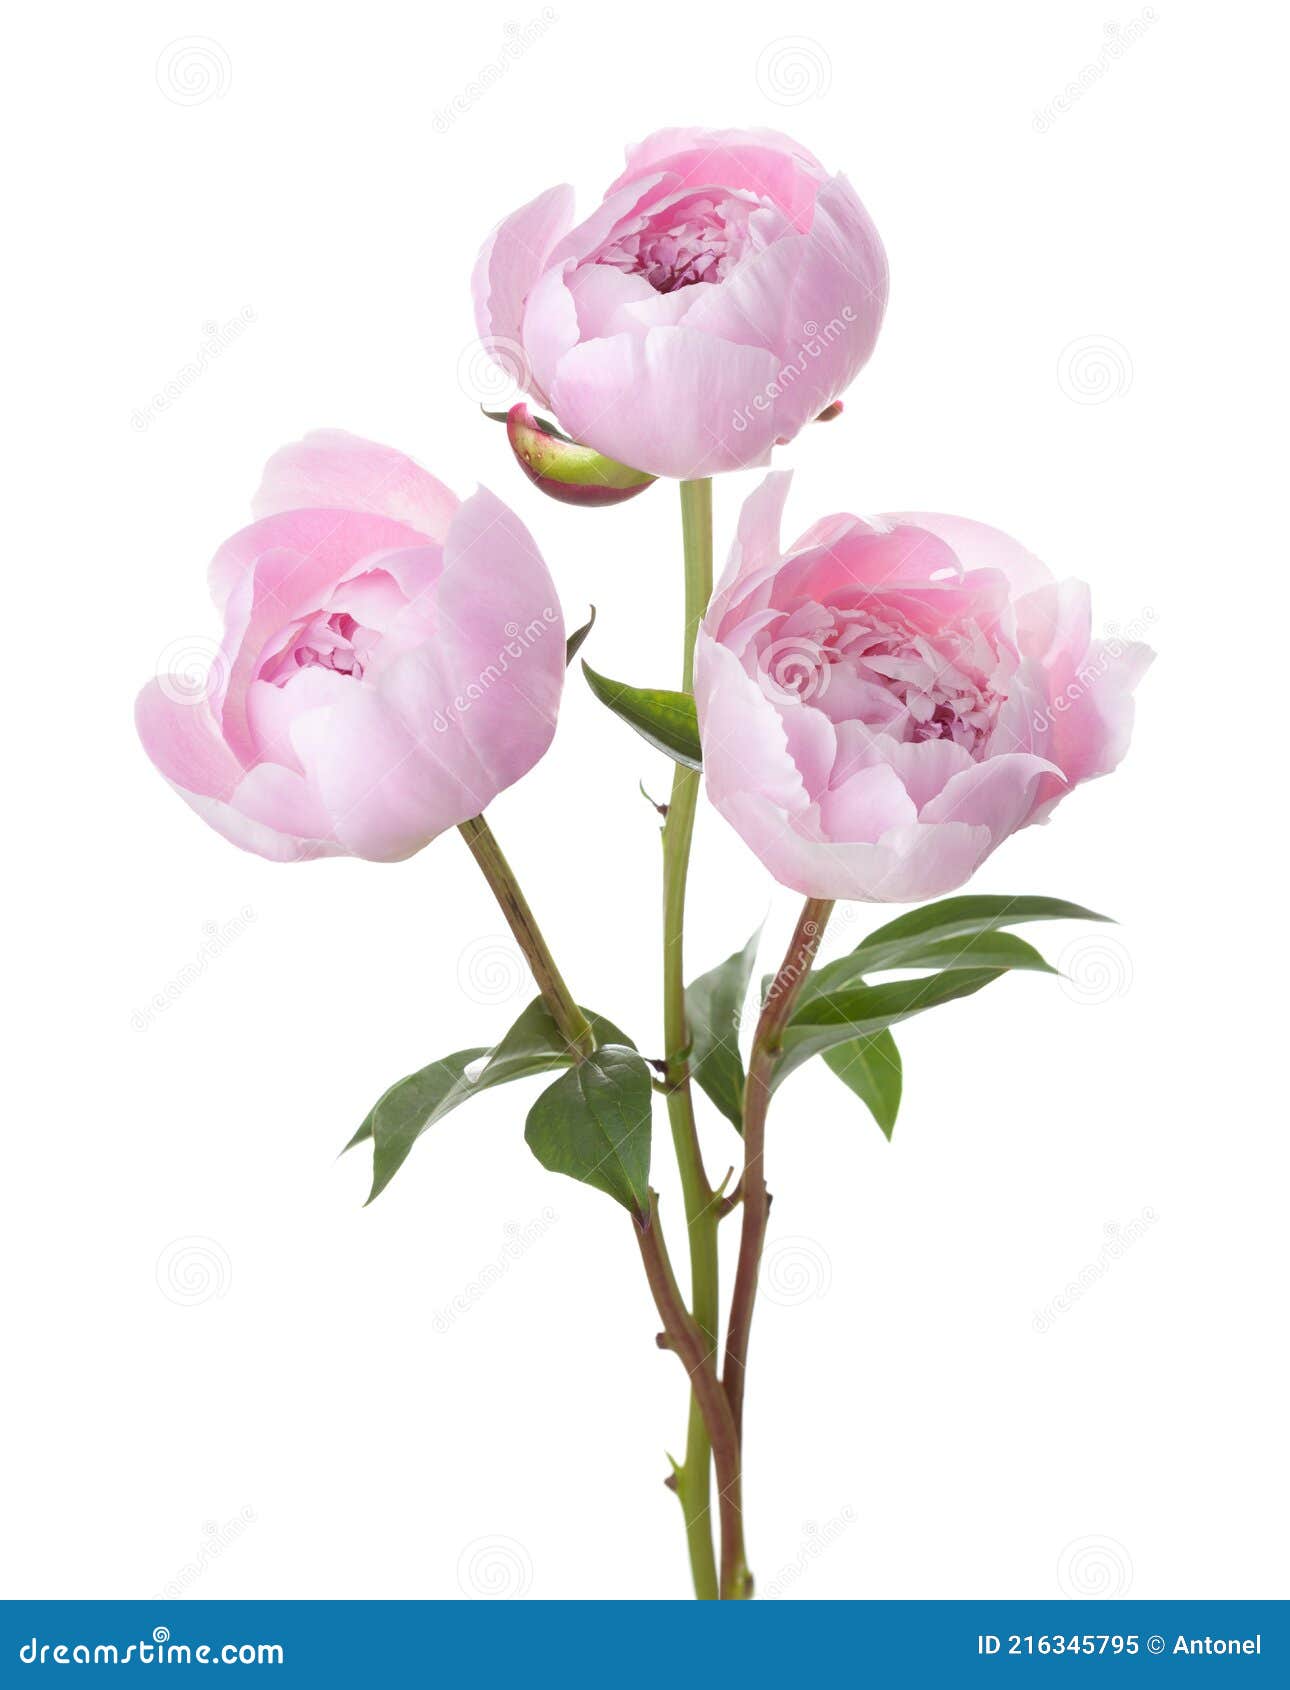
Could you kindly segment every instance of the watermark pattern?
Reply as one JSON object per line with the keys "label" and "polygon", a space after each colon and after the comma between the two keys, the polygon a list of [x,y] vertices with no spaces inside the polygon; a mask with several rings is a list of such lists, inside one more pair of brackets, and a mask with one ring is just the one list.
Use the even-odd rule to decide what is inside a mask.
{"label": "watermark pattern", "polygon": [[469,1313],[484,1296],[508,1274],[513,1264],[524,1256],[546,1234],[559,1218],[556,1211],[549,1206],[526,1224],[511,1222],[505,1227],[506,1241],[497,1257],[480,1268],[473,1279],[445,1305],[437,1310],[432,1325],[436,1333],[447,1333],[458,1319]]}
{"label": "watermark pattern", "polygon": [[804,703],[820,698],[827,689],[833,668],[827,652],[820,642],[807,636],[790,636],[773,642],[758,653],[757,668],[771,691],[782,697]]}
{"label": "watermark pattern", "polygon": [[1086,405],[1099,404],[1128,394],[1133,382],[1133,364],[1129,353],[1123,345],[1110,337],[1094,335],[1076,338],[1064,347],[1057,361],[1058,384],[1064,394],[1075,403]]}
{"label": "watermark pattern", "polygon": [[256,919],[256,912],[249,906],[245,906],[238,915],[223,923],[209,921],[203,924],[204,939],[195,958],[185,964],[167,984],[149,1000],[147,1005],[136,1009],[131,1016],[131,1025],[138,1031],[145,1032],[198,980],[204,975],[212,962],[222,955],[247,929]]}
{"label": "watermark pattern", "polygon": [[228,670],[219,643],[206,634],[181,636],[169,642],[158,656],[155,669],[161,690],[171,702],[182,705],[203,705],[222,690]]}
{"label": "watermark pattern", "polygon": [[554,607],[547,607],[523,626],[513,621],[506,624],[503,631],[507,641],[492,663],[486,668],[443,708],[436,710],[431,724],[437,734],[445,732],[478,701],[509,671],[512,662],[518,662],[527,650],[553,628],[561,625],[560,611]]}
{"label": "watermark pattern", "polygon": [[186,1236],[170,1241],[157,1258],[155,1273],[158,1287],[167,1300],[184,1307],[196,1306],[225,1296],[231,1286],[232,1266],[226,1251],[216,1240],[203,1236]]}
{"label": "watermark pattern", "polygon": [[1146,607],[1123,631],[1116,622],[1107,624],[1104,638],[1090,647],[1091,655],[1087,657],[1071,681],[1046,704],[1032,711],[1031,724],[1036,733],[1043,733],[1082,699],[1124,658],[1130,646],[1144,639],[1157,618],[1153,607]]}
{"label": "watermark pattern", "polygon": [[1133,985],[1133,964],[1129,953],[1121,941],[1098,934],[1073,939],[1065,946],[1058,959],[1059,987],[1070,1001],[1083,1006],[1102,1005],[1127,994]]}
{"label": "watermark pattern", "polygon": [[804,36],[786,36],[771,41],[762,48],[756,63],[756,80],[758,88],[767,99],[783,107],[799,106],[827,94],[831,86],[832,68],[828,53],[818,41]]}
{"label": "watermark pattern", "polygon": [[755,415],[766,411],[791,388],[812,363],[856,324],[858,316],[854,307],[849,304],[843,306],[841,312],[822,325],[814,320],[808,320],[801,325],[802,337],[795,356],[784,363],[768,383],[732,416],[731,425],[735,433],[741,434],[752,424]]}
{"label": "watermark pattern", "polygon": [[225,95],[231,85],[232,67],[228,54],[221,44],[207,37],[189,36],[171,41],[161,52],[156,63],[156,79],[159,90],[172,103],[182,106],[195,106]]}
{"label": "watermark pattern", "polygon": [[191,388],[257,318],[253,307],[245,306],[235,316],[224,323],[209,321],[200,326],[202,338],[197,357],[185,364],[156,392],[148,403],[135,409],[131,414],[131,425],[138,432],[144,432]]}
{"label": "watermark pattern", "polygon": [[1115,1265],[1148,1231],[1158,1218],[1155,1210],[1147,1205],[1139,1215],[1122,1226],[1117,1222],[1108,1222],[1104,1229],[1104,1243],[1095,1260],[1086,1264],[1061,1292],[1035,1313],[1033,1324],[1035,1332],[1042,1335],[1050,1331],[1062,1315],[1070,1312],[1073,1307],[1104,1279]]}
{"label": "watermark pattern", "polygon": [[437,134],[444,134],[461,117],[467,114],[477,102],[506,75],[512,65],[529,51],[531,47],[544,37],[554,23],[558,21],[558,14],[552,6],[545,6],[540,13],[523,24],[511,21],[506,24],[506,37],[496,58],[484,65],[470,82],[443,107],[436,111],[432,125]]}
{"label": "watermark pattern", "polygon": [[474,1540],[461,1551],[457,1567],[458,1585],[465,1596],[472,1599],[494,1599],[511,1600],[524,1596],[532,1583],[534,1574],[531,1558],[523,1545],[507,1536],[489,1536]]}
{"label": "watermark pattern", "polygon": [[1096,58],[1085,65],[1060,93],[1036,111],[1032,126],[1042,135],[1101,81],[1113,64],[1135,45],[1158,19],[1156,11],[1148,5],[1123,28],[1116,20],[1105,24],[1105,41]]}
{"label": "watermark pattern", "polygon": [[790,1237],[773,1242],[763,1254],[759,1274],[759,1290],[767,1301],[782,1306],[796,1306],[824,1297],[831,1287],[832,1273],[830,1257],[818,1241],[803,1237]]}
{"label": "watermark pattern", "polygon": [[798,1553],[793,1560],[780,1567],[769,1581],[757,1583],[757,1597],[773,1599],[784,1595],[842,1535],[859,1518],[853,1505],[847,1504],[841,1509],[839,1514],[828,1519],[821,1525],[811,1521],[804,1524],[802,1541]]}
{"label": "watermark pattern", "polygon": [[1058,1586],[1067,1597],[1105,1599],[1126,1596],[1133,1580],[1133,1564],[1127,1548],[1113,1538],[1091,1534],[1074,1540],[1061,1551],[1057,1564]]}
{"label": "watermark pattern", "polygon": [[205,1522],[202,1527],[202,1542],[193,1560],[186,1562],[160,1590],[154,1593],[153,1600],[182,1597],[202,1577],[212,1564],[256,1522],[257,1516],[253,1507],[245,1505],[229,1520],[222,1523],[212,1520]]}
{"label": "watermark pattern", "polygon": [[463,394],[474,402],[498,411],[507,410],[529,390],[532,373],[527,355],[520,342],[505,336],[488,335],[470,341],[462,349],[457,360],[457,382]]}
{"label": "watermark pattern", "polygon": [[457,975],[459,990],[473,1003],[488,1006],[511,1001],[525,989],[526,967],[523,957],[511,939],[501,935],[485,935],[471,941],[463,950],[458,958]]}

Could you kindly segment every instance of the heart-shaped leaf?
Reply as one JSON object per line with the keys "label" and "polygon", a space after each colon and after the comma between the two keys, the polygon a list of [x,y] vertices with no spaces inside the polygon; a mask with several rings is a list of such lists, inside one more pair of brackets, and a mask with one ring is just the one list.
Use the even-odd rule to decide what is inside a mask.
{"label": "heart-shaped leaf", "polygon": [[652,1091],[651,1072],[642,1058],[629,1047],[609,1045],[601,1049],[554,1082],[534,1103],[528,1116],[524,1136],[539,1161],[548,1170],[560,1172],[603,1191],[637,1215],[648,1213]]}
{"label": "heart-shaped leaf", "polygon": [[689,693],[631,687],[598,674],[583,660],[582,668],[591,690],[599,700],[631,726],[654,747],[685,766],[696,769],[701,768],[701,752],[694,699]]}

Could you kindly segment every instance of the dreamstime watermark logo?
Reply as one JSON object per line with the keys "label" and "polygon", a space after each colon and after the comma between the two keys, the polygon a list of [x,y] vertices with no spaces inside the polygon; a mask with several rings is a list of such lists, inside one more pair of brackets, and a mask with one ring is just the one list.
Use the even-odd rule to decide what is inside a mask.
{"label": "dreamstime watermark logo", "polygon": [[1159,17],[1153,8],[1148,6],[1125,26],[1110,20],[1104,27],[1105,40],[1096,58],[1085,65],[1057,96],[1036,111],[1032,126],[1042,135],[1103,79],[1113,64],[1137,43]]}
{"label": "dreamstime watermark logo", "polygon": [[173,40],[163,49],[156,62],[156,79],[159,90],[172,103],[182,106],[195,106],[216,98],[222,98],[232,83],[232,67],[228,54],[221,44],[207,37],[190,36]]}
{"label": "dreamstime watermark logo", "polygon": [[1061,1316],[1067,1313],[1107,1276],[1133,1245],[1142,1239],[1158,1218],[1155,1210],[1147,1205],[1139,1215],[1122,1226],[1117,1222],[1108,1222],[1104,1229],[1104,1243],[1095,1260],[1086,1264],[1061,1292],[1035,1313],[1032,1324],[1035,1332],[1042,1335],[1050,1331]]}
{"label": "dreamstime watermark logo", "polygon": [[1121,1543],[1110,1537],[1091,1535],[1072,1540],[1060,1553],[1057,1564],[1058,1586],[1067,1597],[1111,1599],[1126,1596],[1133,1580],[1133,1563],[1128,1551]]}
{"label": "dreamstime watermark logo", "polygon": [[789,636],[775,641],[758,653],[757,667],[769,690],[780,697],[805,702],[819,699],[827,689],[832,671],[827,652],[819,641],[805,636]]}
{"label": "dreamstime watermark logo", "polygon": [[196,358],[183,365],[153,396],[147,404],[136,408],[131,414],[131,425],[138,432],[146,431],[156,419],[170,409],[208,370],[257,318],[253,307],[244,306],[238,314],[223,324],[211,320],[201,325],[202,341]]}
{"label": "dreamstime watermark logo", "polygon": [[170,1581],[152,1596],[154,1600],[182,1597],[208,1570],[210,1566],[256,1522],[257,1516],[253,1507],[246,1505],[232,1518],[222,1523],[210,1519],[202,1525],[202,1541],[194,1558],[184,1564]]}
{"label": "dreamstime watermark logo", "polygon": [[531,384],[532,370],[526,353],[520,342],[505,336],[488,335],[473,340],[463,347],[457,361],[457,379],[459,387],[465,396],[478,404],[497,410],[507,410],[527,392]]}
{"label": "dreamstime watermark logo", "polygon": [[756,83],[762,94],[775,104],[786,107],[798,106],[827,94],[831,86],[832,70],[829,55],[819,41],[803,36],[785,36],[767,43],[758,56],[756,67]]}
{"label": "dreamstime watermark logo", "polygon": [[524,960],[512,941],[503,935],[485,935],[471,941],[463,950],[458,958],[457,975],[459,990],[472,1002],[482,1005],[495,1005],[512,1000],[523,990],[526,977]]}
{"label": "dreamstime watermark logo", "polygon": [[796,355],[782,366],[765,386],[744,405],[732,415],[731,426],[736,433],[743,433],[753,423],[754,417],[771,408],[822,355],[854,326],[859,319],[855,308],[849,304],[843,306],[841,312],[822,325],[811,318],[801,325],[802,338]]}
{"label": "dreamstime watermark logo", "polygon": [[525,55],[549,30],[559,17],[553,7],[547,5],[537,16],[522,24],[512,21],[505,24],[506,37],[496,58],[484,65],[470,82],[442,108],[436,111],[432,125],[437,134],[445,134],[453,123],[463,116],[503,78],[514,63]]}
{"label": "dreamstime watermark logo", "polygon": [[803,1539],[798,1553],[792,1561],[780,1567],[768,1582],[758,1583],[757,1592],[758,1597],[772,1599],[781,1596],[809,1570],[812,1564],[829,1549],[858,1518],[857,1511],[848,1503],[840,1512],[823,1523],[808,1522],[803,1525]]}
{"label": "dreamstime watermark logo", "polygon": [[132,1027],[141,1032],[148,1030],[158,1018],[178,1000],[237,939],[241,937],[256,919],[256,912],[249,906],[244,906],[237,916],[226,922],[206,921],[201,929],[205,937],[195,957],[181,968],[173,978],[142,1007],[135,1009],[130,1018]]}
{"label": "dreamstime watermark logo", "polygon": [[231,1284],[232,1266],[226,1251],[218,1241],[204,1236],[186,1236],[171,1241],[161,1252],[156,1263],[155,1274],[158,1288],[169,1301],[183,1307],[193,1307],[225,1296]]}
{"label": "dreamstime watermark logo", "polygon": [[432,723],[435,732],[444,733],[495,685],[510,670],[511,664],[520,661],[526,652],[552,628],[560,626],[560,613],[555,607],[545,607],[539,617],[533,617],[525,626],[511,620],[502,630],[506,641],[494,660],[459,694],[444,708],[436,710]]}
{"label": "dreamstime watermark logo", "polygon": [[201,706],[222,691],[228,670],[219,643],[208,635],[185,635],[173,640],[159,653],[155,668],[161,692],[173,703],[186,706]]}
{"label": "dreamstime watermark logo", "polygon": [[508,1274],[513,1264],[527,1254],[549,1231],[559,1218],[556,1211],[548,1205],[539,1215],[523,1225],[512,1221],[505,1227],[506,1241],[496,1258],[479,1269],[474,1278],[445,1305],[437,1310],[432,1324],[434,1332],[442,1334],[450,1330],[457,1319],[471,1312],[478,1302]]}
{"label": "dreamstime watermark logo", "polygon": [[534,1571],[528,1551],[517,1541],[507,1536],[489,1536],[474,1540],[461,1551],[457,1567],[458,1585],[465,1596],[472,1599],[517,1599],[525,1594],[533,1581]]}
{"label": "dreamstime watermark logo", "polygon": [[1086,405],[1099,404],[1128,394],[1133,382],[1133,364],[1127,349],[1111,337],[1093,335],[1077,338],[1064,347],[1057,361],[1058,384],[1064,394],[1075,403]]}
{"label": "dreamstime watermark logo", "polygon": [[1069,1000],[1082,1006],[1099,1006],[1126,995],[1132,987],[1134,975],[1131,956],[1123,944],[1116,939],[1099,934],[1072,939],[1058,957],[1059,988]]}
{"label": "dreamstime watermark logo", "polygon": [[766,1301],[782,1306],[798,1306],[827,1295],[832,1283],[831,1260],[817,1240],[803,1237],[790,1237],[773,1242],[763,1254],[759,1272],[759,1290]]}
{"label": "dreamstime watermark logo", "polygon": [[161,1625],[154,1628],[149,1639],[139,1638],[127,1643],[43,1642],[37,1637],[19,1647],[19,1659],[23,1664],[44,1665],[82,1664],[103,1665],[195,1664],[284,1665],[284,1647],[280,1644],[256,1643],[199,1644],[173,1643],[169,1627]]}
{"label": "dreamstime watermark logo", "polygon": [[1089,653],[1070,682],[1043,705],[1036,707],[1031,716],[1031,726],[1036,733],[1042,734],[1091,692],[1118,664],[1135,655],[1134,650],[1149,632],[1156,619],[1156,611],[1151,607],[1147,607],[1122,630],[1117,623],[1107,624],[1105,637],[1090,646]]}

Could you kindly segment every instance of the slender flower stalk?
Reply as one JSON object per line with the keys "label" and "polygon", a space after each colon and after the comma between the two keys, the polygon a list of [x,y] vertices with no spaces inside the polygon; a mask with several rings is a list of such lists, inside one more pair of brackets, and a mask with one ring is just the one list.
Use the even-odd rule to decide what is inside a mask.
{"label": "slender flower stalk", "polygon": [[651,1191],[649,1216],[633,1218],[648,1281],[664,1328],[659,1344],[676,1352],[690,1379],[692,1394],[703,1418],[716,1471],[722,1548],[719,1587],[712,1593],[726,1599],[737,1599],[751,1594],[751,1582],[746,1565],[743,1547],[739,1442],[727,1397],[719,1381],[708,1340],[686,1308],[677,1284],[659,1224],[657,1194]]}
{"label": "slender flower stalk", "polygon": [[784,959],[767,992],[754,1037],[745,1090],[743,1132],[745,1147],[745,1166],[742,1181],[742,1232],[726,1342],[723,1382],[738,1437],[742,1440],[742,1414],[750,1330],[769,1206],[764,1167],[765,1127],[773,1076],[784,1030],[808,974],[834,904],[830,900],[806,899]]}
{"label": "slender flower stalk", "polygon": [[483,873],[532,972],[537,986],[560,1032],[579,1061],[593,1053],[595,1042],[592,1028],[570,992],[552,956],[531,909],[520,888],[515,875],[482,814],[461,824],[459,829]]}
{"label": "slender flower stalk", "polygon": [[[663,946],[665,1081],[668,1114],[681,1178],[688,1231],[693,1318],[715,1371],[719,1313],[717,1230],[719,1199],[707,1179],[698,1139],[689,1069],[690,1039],[685,1005],[684,916],[689,857],[700,784],[699,771],[677,764],[663,834]],[[692,1392],[684,1462],[675,1474],[677,1493],[683,1509],[695,1594],[702,1600],[720,1595],[712,1537],[710,1434],[697,1389]],[[685,620],[682,673],[682,690],[692,691],[694,643],[712,591],[712,487],[709,479],[680,484],[685,570]]]}

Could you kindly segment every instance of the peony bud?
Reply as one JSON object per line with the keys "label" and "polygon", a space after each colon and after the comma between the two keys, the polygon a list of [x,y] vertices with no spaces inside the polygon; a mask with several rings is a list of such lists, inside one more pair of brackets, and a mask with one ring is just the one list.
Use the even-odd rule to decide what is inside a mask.
{"label": "peony bud", "polygon": [[641,492],[656,479],[571,440],[546,420],[534,416],[522,401],[513,406],[506,417],[508,439],[522,469],[538,488],[560,501],[576,505],[599,506],[620,503]]}

